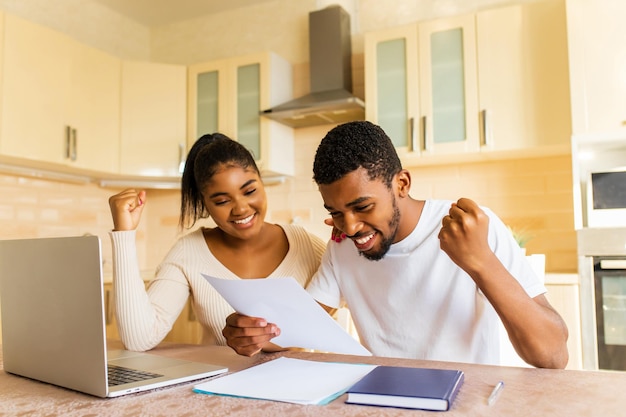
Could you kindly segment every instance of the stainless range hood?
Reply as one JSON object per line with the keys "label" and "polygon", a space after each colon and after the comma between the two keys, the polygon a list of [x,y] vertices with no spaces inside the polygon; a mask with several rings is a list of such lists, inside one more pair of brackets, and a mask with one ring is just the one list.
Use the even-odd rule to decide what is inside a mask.
{"label": "stainless range hood", "polygon": [[261,115],[295,128],[313,126],[325,124],[335,124],[358,120],[365,120],[364,101],[351,93],[352,87],[351,49],[350,28],[350,15],[340,6],[333,5],[309,14],[310,94],[266,110],[262,111]]}

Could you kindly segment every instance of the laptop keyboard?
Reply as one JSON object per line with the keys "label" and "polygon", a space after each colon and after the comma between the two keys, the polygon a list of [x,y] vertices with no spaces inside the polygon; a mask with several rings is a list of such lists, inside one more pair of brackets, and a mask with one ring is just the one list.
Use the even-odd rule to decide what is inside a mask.
{"label": "laptop keyboard", "polygon": [[142,381],[155,378],[164,376],[159,374],[149,372],[126,368],[114,365],[108,365],[108,386],[114,386],[133,382]]}

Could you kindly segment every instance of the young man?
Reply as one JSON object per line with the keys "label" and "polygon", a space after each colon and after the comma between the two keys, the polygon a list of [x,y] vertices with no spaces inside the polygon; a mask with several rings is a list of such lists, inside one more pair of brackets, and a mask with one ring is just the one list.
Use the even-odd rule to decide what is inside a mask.
{"label": "young man", "polygon": [[[562,368],[567,364],[567,329],[562,319],[544,297],[545,288],[526,261],[507,228],[494,213],[465,198],[458,201],[416,200],[410,196],[411,175],[402,166],[391,141],[381,128],[368,122],[352,122],[338,126],[329,132],[318,147],[314,163],[314,177],[332,220],[326,221],[347,236],[347,240],[329,243],[319,269],[306,290],[328,310],[345,305],[349,307],[362,343],[375,355],[493,364],[499,361],[498,315],[502,321],[517,352],[526,362],[537,367]],[[241,354],[251,355],[270,346],[270,340],[280,332],[277,326],[260,319],[235,314],[228,317],[223,333],[231,347]]]}

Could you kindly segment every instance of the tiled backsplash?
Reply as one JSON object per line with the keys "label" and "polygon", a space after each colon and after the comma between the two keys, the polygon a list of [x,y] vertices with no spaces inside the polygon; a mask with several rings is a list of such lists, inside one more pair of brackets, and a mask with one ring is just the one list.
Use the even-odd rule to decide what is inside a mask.
{"label": "tiled backsplash", "polygon": [[[34,238],[43,237],[74,236],[89,234],[100,236],[103,250],[104,271],[109,273],[111,266],[111,249],[108,233],[113,227],[107,198],[118,190],[103,189],[93,184],[78,184],[0,174],[0,239]],[[145,241],[145,224],[138,229],[139,255],[145,263],[145,247],[141,242]],[[145,215],[150,214],[147,209]]]}
{"label": "tiled backsplash", "polygon": [[[493,210],[509,226],[528,235],[530,239],[526,246],[528,254],[541,253],[546,254],[546,271],[551,272],[577,272],[576,235],[574,231],[571,158],[567,155],[527,159],[493,161],[410,168],[412,179],[411,195],[418,199],[445,199],[456,200],[461,197],[468,197]],[[276,222],[297,222],[323,238],[328,238],[329,230],[322,222],[327,215],[317,188],[312,180],[312,163],[317,145],[329,127],[324,126],[296,130],[296,177],[278,186],[268,187],[270,218]]]}
{"label": "tiled backsplash", "polygon": [[[576,239],[573,220],[573,206],[570,156],[555,156],[542,158],[471,163],[410,169],[413,183],[411,195],[418,199],[437,198],[456,200],[461,197],[468,197],[493,210],[509,225],[515,229],[525,231],[531,238],[527,245],[527,253],[545,253],[547,272],[576,272]],[[110,269],[111,253],[108,233],[112,226],[107,198],[119,190],[101,188],[94,184],[76,184],[6,175],[0,175],[0,239],[91,234],[101,236],[106,271]],[[296,130],[296,176],[279,185],[267,187],[269,203],[269,221],[283,223],[298,223],[324,239],[328,238],[329,230],[322,220],[327,216],[316,186],[312,180],[311,166],[317,144],[329,127],[324,126]],[[179,192],[175,190],[150,190],[137,238],[141,267],[145,269],[153,269],[169,249],[178,234]]]}

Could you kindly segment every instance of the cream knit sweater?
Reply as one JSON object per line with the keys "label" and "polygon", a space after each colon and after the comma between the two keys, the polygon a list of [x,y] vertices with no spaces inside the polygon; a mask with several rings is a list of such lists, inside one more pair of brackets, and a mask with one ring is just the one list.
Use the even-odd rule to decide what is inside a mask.
{"label": "cream knit sweater", "polygon": [[[161,342],[171,329],[190,295],[195,313],[204,330],[203,343],[225,345],[225,339],[221,334],[226,317],[234,311],[203,277],[201,273],[225,279],[241,279],[219,262],[210,251],[203,237],[202,230],[198,229],[182,237],[176,242],[157,269],[155,276],[146,291],[140,274],[135,239],[135,231],[110,232],[113,254],[113,283],[117,322],[121,339],[127,349],[139,351],[149,350]],[[289,249],[282,263],[266,278],[294,277],[302,286],[306,286],[318,267],[326,245],[321,239],[305,231],[302,227],[291,225],[281,225],[288,239]]]}

